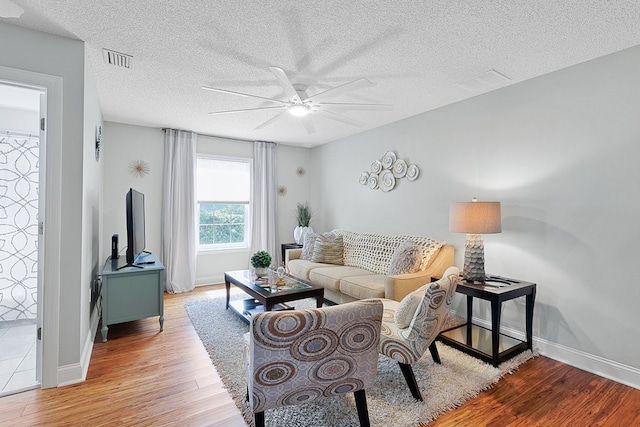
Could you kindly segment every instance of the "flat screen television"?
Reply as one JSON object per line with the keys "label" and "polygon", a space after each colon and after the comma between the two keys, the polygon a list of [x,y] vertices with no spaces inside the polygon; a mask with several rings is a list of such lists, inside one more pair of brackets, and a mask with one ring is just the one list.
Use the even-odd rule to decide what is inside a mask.
{"label": "flat screen television", "polygon": [[127,243],[126,258],[127,265],[134,265],[138,256],[145,250],[145,209],[144,194],[140,193],[132,188],[127,193],[126,200]]}

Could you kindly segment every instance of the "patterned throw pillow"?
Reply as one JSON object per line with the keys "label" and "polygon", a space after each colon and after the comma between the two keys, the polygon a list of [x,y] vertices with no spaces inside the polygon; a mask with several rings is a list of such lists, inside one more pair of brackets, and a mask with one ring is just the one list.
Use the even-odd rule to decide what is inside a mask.
{"label": "patterned throw pillow", "polygon": [[406,240],[397,248],[392,257],[389,268],[388,275],[394,275],[412,273],[419,271],[422,259],[422,249],[418,244],[411,240]]}
{"label": "patterned throw pillow", "polygon": [[410,325],[415,313],[423,298],[428,285],[426,284],[409,294],[405,296],[398,306],[395,313],[395,320],[396,326],[400,329],[406,328]]}
{"label": "patterned throw pillow", "polygon": [[311,232],[304,235],[303,246],[302,251],[300,257],[301,259],[311,261],[313,254],[314,247],[316,238],[319,235]]}
{"label": "patterned throw pillow", "polygon": [[332,264],[343,265],[343,253],[344,249],[342,236],[338,236],[327,232],[326,234],[317,236],[314,243],[313,252],[311,259],[312,262],[327,263]]}

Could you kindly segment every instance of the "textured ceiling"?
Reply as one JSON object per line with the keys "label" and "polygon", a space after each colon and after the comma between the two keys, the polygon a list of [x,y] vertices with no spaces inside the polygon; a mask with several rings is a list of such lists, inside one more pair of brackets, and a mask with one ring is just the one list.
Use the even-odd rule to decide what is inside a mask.
{"label": "textured ceiling", "polygon": [[[458,84],[493,69],[511,79],[500,85],[512,84],[640,44],[640,1],[569,0],[559,1],[526,0],[464,1],[439,0],[325,1],[248,0],[152,1],[12,0],[26,11],[20,18],[0,18],[6,22],[85,41],[105,120],[147,126],[180,128],[207,134],[249,140],[263,140],[310,147],[325,143],[480,94],[492,89]],[[201,90],[204,85],[271,98],[288,99],[269,68],[281,67],[294,83],[307,84],[309,95],[364,77],[377,85],[339,96],[334,102],[378,103],[395,104],[393,111],[350,111],[343,114],[366,123],[363,129],[312,115],[317,133],[308,134],[303,125],[290,115],[259,130],[253,129],[276,114],[271,110],[209,116],[212,111],[240,109],[272,105],[261,100]],[[123,69],[104,63],[102,48],[133,55],[132,69]]]}

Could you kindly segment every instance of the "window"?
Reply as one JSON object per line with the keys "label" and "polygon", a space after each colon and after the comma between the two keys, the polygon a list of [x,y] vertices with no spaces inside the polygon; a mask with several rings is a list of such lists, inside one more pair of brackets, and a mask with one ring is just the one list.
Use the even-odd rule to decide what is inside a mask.
{"label": "window", "polygon": [[215,249],[242,248],[249,247],[249,232],[251,177],[251,159],[241,159],[199,156],[197,160],[197,183],[198,241],[200,250]]}

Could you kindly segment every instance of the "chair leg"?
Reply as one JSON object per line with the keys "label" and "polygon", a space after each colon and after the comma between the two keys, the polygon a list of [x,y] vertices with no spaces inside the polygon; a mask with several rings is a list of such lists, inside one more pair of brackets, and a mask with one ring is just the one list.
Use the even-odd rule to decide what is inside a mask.
{"label": "chair leg", "polygon": [[370,424],[366,399],[366,395],[365,390],[359,390],[354,393],[355,399],[360,425],[362,427],[370,427]]}
{"label": "chair leg", "polygon": [[415,400],[423,401],[422,397],[415,378],[411,365],[398,362],[400,366],[401,370],[413,396]]}
{"label": "chair leg", "polygon": [[440,364],[441,364],[441,360],[436,346],[436,342],[435,339],[429,347],[430,352],[433,360],[434,360],[435,363]]}
{"label": "chair leg", "polygon": [[265,423],[264,412],[257,412],[255,413],[254,414],[254,419],[255,427],[264,427]]}

